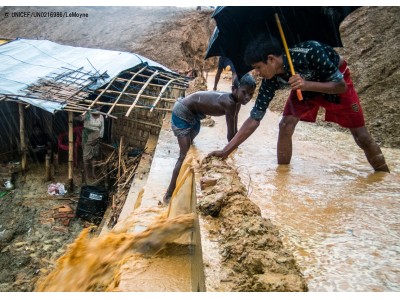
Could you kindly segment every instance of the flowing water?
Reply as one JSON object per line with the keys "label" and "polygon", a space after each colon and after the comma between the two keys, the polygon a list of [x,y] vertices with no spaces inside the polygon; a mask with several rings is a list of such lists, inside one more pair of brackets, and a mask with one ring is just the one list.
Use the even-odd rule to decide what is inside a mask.
{"label": "flowing water", "polygon": [[[118,288],[120,277],[120,268],[128,259],[131,261],[140,260],[141,255],[151,255],[157,253],[169,243],[175,240],[193,228],[194,214],[186,214],[170,219],[166,219],[166,217],[161,217],[153,223],[145,230],[136,234],[132,234],[127,232],[134,225],[134,220],[127,221],[116,230],[97,237],[91,238],[89,228],[85,229],[65,253],[57,262],[54,270],[45,277],[39,280],[36,291],[43,292],[60,292],[64,291],[73,292],[96,291],[112,291]],[[136,267],[143,272],[146,266],[139,263]]]}
{"label": "flowing water", "polygon": [[[300,122],[293,137],[293,156],[290,166],[278,166],[276,160],[276,146],[280,116],[269,111],[254,134],[240,146],[236,153],[229,160],[237,166],[243,182],[249,187],[250,198],[261,208],[263,216],[272,220],[280,229],[282,238],[289,249],[292,250],[308,283],[309,291],[340,291],[344,292],[357,291],[400,291],[400,149],[382,148],[391,173],[374,173],[361,150],[356,145],[351,135],[305,122]],[[226,124],[223,118],[214,118],[216,122],[214,127],[204,127],[195,141],[195,147],[200,157],[213,150],[222,148],[226,143]],[[252,102],[240,111],[239,126],[248,117]],[[227,90],[230,82],[226,83],[219,88]]]}

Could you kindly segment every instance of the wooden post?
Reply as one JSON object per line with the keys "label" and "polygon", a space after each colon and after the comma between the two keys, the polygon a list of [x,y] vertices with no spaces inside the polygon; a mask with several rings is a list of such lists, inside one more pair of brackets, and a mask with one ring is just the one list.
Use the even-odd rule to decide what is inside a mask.
{"label": "wooden post", "polygon": [[59,154],[57,153],[53,153],[53,157],[54,171],[55,174],[58,174],[59,164]]}
{"label": "wooden post", "polygon": [[19,103],[19,110],[20,130],[20,148],[22,156],[21,160],[21,164],[22,172],[25,172],[27,169],[27,150],[25,136],[25,129],[24,114],[25,116],[24,109],[24,105],[23,103]]}
{"label": "wooden post", "polygon": [[68,112],[68,120],[69,136],[68,134],[69,142],[68,161],[68,174],[69,190],[72,191],[73,189],[73,142],[73,112]]}
{"label": "wooden post", "polygon": [[51,180],[51,166],[50,164],[51,158],[50,154],[46,154],[45,169],[45,180],[46,182]]}

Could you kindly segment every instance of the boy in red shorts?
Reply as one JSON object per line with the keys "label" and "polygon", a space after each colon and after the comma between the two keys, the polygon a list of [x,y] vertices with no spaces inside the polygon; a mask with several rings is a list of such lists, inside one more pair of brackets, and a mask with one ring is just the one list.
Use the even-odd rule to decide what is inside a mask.
{"label": "boy in red shorts", "polygon": [[[291,91],[285,106],[282,119],[279,125],[279,133],[277,149],[278,164],[289,164],[292,156],[292,136],[299,121],[315,122],[319,108],[324,107],[326,111],[325,120],[336,123],[345,128],[349,129],[357,144],[364,152],[368,161],[375,171],[390,172],[380,148],[366,129],[363,113],[358,96],[354,88],[346,61],[330,46],[314,41],[302,42],[289,49],[296,75],[291,75],[286,55],[276,40],[261,36],[249,44],[245,53],[245,61],[254,68],[263,79],[255,105],[252,110],[250,116],[244,123],[236,135],[223,150],[210,153],[212,155],[225,158],[252,134],[259,125],[266,112],[268,105],[273,98],[276,90],[290,85]],[[296,94],[297,89],[301,89],[304,100],[298,101]]]}

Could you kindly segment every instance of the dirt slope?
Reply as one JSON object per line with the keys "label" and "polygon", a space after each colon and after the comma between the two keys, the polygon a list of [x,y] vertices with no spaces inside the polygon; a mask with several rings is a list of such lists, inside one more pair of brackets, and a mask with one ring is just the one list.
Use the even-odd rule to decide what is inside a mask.
{"label": "dirt slope", "polygon": [[[214,26],[214,22],[210,17],[213,10],[205,8],[197,12],[195,8],[180,8],[170,6],[166,7],[3,7],[0,14],[0,37],[16,38],[47,39],[58,43],[75,46],[134,52],[159,62],[174,70],[186,70],[203,64],[205,51]],[[47,13],[54,12],[87,14],[87,17],[34,17],[22,18],[12,17],[12,12],[42,12]],[[9,13],[9,17],[5,19],[5,13]]]}

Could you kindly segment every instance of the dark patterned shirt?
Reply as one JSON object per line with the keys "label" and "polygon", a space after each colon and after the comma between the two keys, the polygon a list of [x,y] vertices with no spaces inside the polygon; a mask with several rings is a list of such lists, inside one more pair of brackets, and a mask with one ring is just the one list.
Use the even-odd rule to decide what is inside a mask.
{"label": "dark patterned shirt", "polygon": [[[294,68],[296,73],[300,74],[302,78],[309,81],[326,82],[330,81],[337,82],[343,80],[343,75],[338,68],[340,57],[338,53],[330,46],[314,41],[308,41],[300,43],[289,49]],[[259,93],[254,106],[250,114],[253,119],[257,120],[261,120],[264,116],[269,105],[275,94],[276,90],[290,87],[287,80],[291,77],[290,70],[286,54],[282,54],[285,74],[281,74],[270,79],[263,79],[260,88]],[[338,103],[340,101],[337,95],[317,93],[318,92],[302,91],[303,99],[306,100],[322,94],[327,101]]]}

